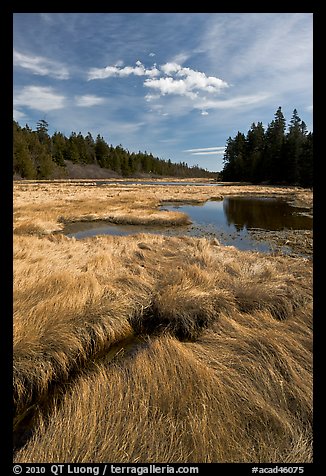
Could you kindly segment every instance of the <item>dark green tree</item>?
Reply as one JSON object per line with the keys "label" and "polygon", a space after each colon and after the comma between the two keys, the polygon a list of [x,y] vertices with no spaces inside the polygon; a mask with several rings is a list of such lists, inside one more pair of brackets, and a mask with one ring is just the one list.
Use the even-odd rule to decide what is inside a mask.
{"label": "dark green tree", "polygon": [[296,109],[294,109],[292,117],[290,121],[289,127],[289,131],[286,138],[283,169],[284,167],[284,176],[287,183],[294,184],[299,184],[300,178],[300,158],[302,154],[302,149],[304,145],[307,131],[305,123],[301,120],[298,114]]}
{"label": "dark green tree", "polygon": [[55,163],[60,166],[65,166],[64,160],[66,155],[67,141],[66,137],[61,133],[59,132],[55,132],[52,137],[52,156]]}
{"label": "dark green tree", "polygon": [[49,138],[48,130],[49,126],[49,124],[43,119],[42,119],[37,122],[37,128],[36,128],[40,142],[43,143],[47,142]]}
{"label": "dark green tree", "polygon": [[243,133],[238,132],[233,140],[230,136],[227,142],[226,149],[224,155],[223,162],[224,160],[223,180],[228,181],[234,181],[243,180],[244,175],[246,175],[245,167],[246,143],[246,139]]}
{"label": "dark green tree", "polygon": [[[37,178],[44,179],[51,178],[54,174],[64,176],[64,168],[67,160],[77,164],[97,164],[104,168],[110,169],[124,176],[136,175],[142,173],[183,177],[215,177],[216,173],[211,173],[197,166],[191,167],[184,163],[174,163],[169,159],[168,161],[155,157],[150,153],[138,151],[138,153],[130,152],[120,144],[115,147],[108,145],[102,136],[98,135],[95,142],[90,132],[85,138],[79,131],[78,135],[73,131],[68,138],[60,132],[56,132],[50,137],[48,130],[48,123],[43,119],[38,121],[36,131],[31,130],[27,124],[23,129],[14,120],[13,129],[14,140],[13,161],[14,172],[24,178]],[[54,166],[61,166],[60,170]]]}
{"label": "dark green tree", "polygon": [[263,178],[263,157],[265,145],[265,133],[264,128],[262,122],[258,122],[257,125],[253,123],[250,130],[248,131],[246,139],[247,145],[247,149],[246,153],[247,157],[246,163],[247,171],[245,179],[254,183],[260,182]]}
{"label": "dark green tree", "polygon": [[30,153],[26,139],[26,135],[18,123],[14,121],[13,130],[13,172],[23,178],[30,179],[34,179],[36,176],[36,170]]}
{"label": "dark green tree", "polygon": [[274,119],[268,126],[266,133],[266,140],[265,145],[266,145],[263,158],[263,167],[262,174],[265,181],[275,183],[284,181],[283,164],[286,121],[282,112],[281,107],[279,107],[274,115]]}
{"label": "dark green tree", "polygon": [[97,162],[101,167],[108,167],[109,163],[109,149],[108,145],[101,135],[99,134],[98,133],[95,143],[95,154]]}
{"label": "dark green tree", "polygon": [[91,133],[89,132],[88,132],[85,138],[86,152],[86,157],[87,163],[92,164],[96,163],[95,143]]}
{"label": "dark green tree", "polygon": [[78,147],[77,136],[75,132],[72,132],[66,144],[65,153],[65,159],[68,160],[72,161],[74,163],[79,163],[80,159]]}

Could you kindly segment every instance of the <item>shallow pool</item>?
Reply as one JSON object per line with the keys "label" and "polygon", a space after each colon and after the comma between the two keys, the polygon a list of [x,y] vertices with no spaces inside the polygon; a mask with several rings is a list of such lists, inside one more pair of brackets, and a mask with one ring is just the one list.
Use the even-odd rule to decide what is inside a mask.
{"label": "shallow pool", "polygon": [[[269,253],[272,249],[272,245],[267,241],[258,241],[250,234],[251,230],[277,231],[286,229],[297,230],[312,230],[312,217],[305,214],[305,210],[293,207],[283,200],[272,198],[242,197],[226,197],[222,200],[216,201],[211,200],[201,204],[184,204],[168,202],[161,205],[161,210],[178,211],[186,213],[192,221],[191,225],[172,227],[133,225],[116,225],[102,221],[78,222],[67,224],[62,232],[68,236],[81,239],[98,235],[116,235],[123,236],[141,233],[163,234],[171,236],[216,237],[223,245],[232,245],[242,250],[255,250]],[[291,250],[284,246],[281,251],[286,252]]]}

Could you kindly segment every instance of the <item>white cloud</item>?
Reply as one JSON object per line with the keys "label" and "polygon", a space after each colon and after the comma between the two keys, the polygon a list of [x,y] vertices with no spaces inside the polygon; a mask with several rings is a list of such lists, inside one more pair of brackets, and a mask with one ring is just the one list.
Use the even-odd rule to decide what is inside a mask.
{"label": "white cloud", "polygon": [[164,77],[166,78],[152,79],[148,79],[144,81],[144,86],[157,90],[159,93],[159,95],[174,94],[183,96],[187,96],[193,99],[196,97],[196,93],[188,89],[185,80],[175,80],[171,77]]}
{"label": "white cloud", "polygon": [[270,97],[270,95],[266,93],[256,93],[258,94],[238,96],[227,99],[220,100],[216,99],[211,99],[207,100],[206,98],[201,100],[193,106],[197,109],[227,109],[238,108],[244,106],[248,106],[259,103],[264,101]]}
{"label": "white cloud", "polygon": [[214,153],[218,152],[218,151],[222,152],[220,151],[224,152],[225,148],[225,146],[217,146],[215,147],[200,148],[192,149],[188,149],[183,151],[186,152],[196,153],[200,152],[215,151]]}
{"label": "white cloud", "polygon": [[61,63],[49,59],[44,57],[38,56],[32,56],[18,52],[17,50],[14,50],[13,55],[13,62],[14,66],[19,67],[30,70],[34,74],[44,76],[51,76],[58,79],[69,79],[69,73],[67,67]]}
{"label": "white cloud", "polygon": [[201,115],[204,115],[205,116],[209,114],[207,111],[203,111],[202,110]]}
{"label": "white cloud", "polygon": [[172,60],[170,61],[173,63],[181,64],[183,63],[190,58],[190,55],[187,53],[183,52],[174,56]]}
{"label": "white cloud", "polygon": [[150,53],[149,54],[150,57],[154,57],[155,55],[156,54],[152,52]]}
{"label": "white cloud", "polygon": [[210,93],[217,93],[221,91],[221,89],[228,87],[227,83],[221,79],[213,76],[206,76],[205,73],[193,70],[175,63],[166,63],[160,67],[161,71],[168,76],[166,77],[156,79],[150,78],[145,80],[144,86],[157,90],[161,95],[174,94],[185,96],[195,99],[198,95],[198,91],[204,91]]}
{"label": "white cloud", "polygon": [[161,65],[160,69],[166,74],[169,75],[176,73],[182,69],[181,65],[177,64],[179,63],[172,62],[170,63],[168,63]]}
{"label": "white cloud", "polygon": [[53,88],[49,87],[31,86],[25,86],[21,91],[14,95],[14,107],[25,106],[34,109],[42,111],[47,111],[64,108],[66,100],[65,96],[59,94],[55,92]]}
{"label": "white cloud", "polygon": [[124,64],[125,63],[121,60],[118,60],[114,65],[114,66],[119,67],[123,66]]}
{"label": "white cloud", "polygon": [[216,146],[218,147],[213,147],[201,148],[184,150],[183,152],[187,152],[192,154],[190,155],[224,155],[225,147],[226,146]]}
{"label": "white cloud", "polygon": [[[88,73],[88,80],[99,79],[104,79],[110,77],[126,77],[132,74],[138,76],[143,76],[147,77],[144,82],[145,87],[153,89],[157,91],[157,95],[147,95],[145,99],[149,101],[161,95],[171,94],[185,96],[195,99],[198,95],[198,91],[204,91],[210,93],[217,93],[224,88],[228,87],[228,84],[220,78],[213,76],[206,76],[205,73],[182,66],[176,62],[166,63],[157,68],[156,63],[149,69],[145,68],[141,61],[137,60],[134,66],[128,66],[120,67],[117,62],[115,66],[108,66],[104,68],[92,68]],[[161,73],[165,77],[157,78]]]}
{"label": "white cloud", "polygon": [[82,96],[76,96],[75,98],[75,102],[77,106],[82,107],[89,107],[97,105],[102,104],[106,101],[106,98],[99,97],[92,95],[84,95]]}
{"label": "white cloud", "polygon": [[138,76],[143,76],[154,77],[159,75],[160,73],[155,64],[150,69],[146,69],[142,63],[138,60],[136,63],[136,66],[129,66],[121,67],[118,62],[113,66],[108,66],[104,68],[91,68],[88,73],[88,80],[101,79],[105,79],[109,77],[126,77],[132,74]]}

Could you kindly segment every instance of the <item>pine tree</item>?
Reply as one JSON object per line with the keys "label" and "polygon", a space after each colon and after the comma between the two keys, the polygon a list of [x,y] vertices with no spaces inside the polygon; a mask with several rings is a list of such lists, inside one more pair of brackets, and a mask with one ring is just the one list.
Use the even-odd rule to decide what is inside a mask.
{"label": "pine tree", "polygon": [[223,180],[230,181],[238,180],[242,181],[249,180],[255,183],[266,181],[273,183],[285,183],[312,186],[313,164],[313,137],[312,133],[307,134],[307,126],[299,117],[295,108],[289,126],[288,134],[285,133],[286,126],[281,107],[279,107],[265,133],[262,123],[253,123],[245,139],[245,148],[243,144],[243,134],[239,133],[233,138],[229,137],[227,141],[224,157],[224,166],[221,175]]}
{"label": "pine tree", "polygon": [[111,169],[124,176],[143,172],[184,177],[189,176],[213,176],[209,172],[197,166],[189,167],[185,162],[177,164],[155,157],[150,153],[145,152],[131,153],[120,145],[114,147],[108,145],[102,136],[98,135],[95,142],[90,132],[84,138],[80,131],[78,135],[73,131],[68,138],[59,132],[55,132],[51,138],[48,132],[48,123],[43,119],[37,122],[37,130],[33,131],[27,124],[23,129],[14,120],[13,127],[14,144],[13,157],[13,172],[24,178],[34,178],[47,179],[52,177],[54,172],[58,175],[59,169],[55,169],[56,165],[62,167],[60,172],[61,177],[65,166],[65,160],[69,160],[74,163],[89,164],[93,163]]}
{"label": "pine tree", "polygon": [[266,145],[263,160],[263,169],[262,174],[265,180],[274,183],[279,182],[283,180],[283,167],[284,147],[286,122],[280,106],[274,115],[274,119],[268,126],[266,133]]}
{"label": "pine tree", "polygon": [[229,137],[223,159],[224,161],[223,180],[228,181],[234,181],[243,180],[246,173],[245,168],[246,141],[244,134],[238,131],[238,132],[234,139]]}
{"label": "pine tree", "polygon": [[90,132],[88,132],[86,137],[85,138],[87,163],[92,164],[96,163],[95,144],[95,142]]}
{"label": "pine tree", "polygon": [[108,166],[109,152],[109,148],[105,140],[98,134],[96,139],[95,146],[95,153],[96,159],[98,163],[101,167],[106,167]]}
{"label": "pine tree", "polygon": [[301,120],[298,114],[295,108],[292,116],[289,127],[289,131],[286,140],[286,151],[284,159],[284,173],[285,179],[288,183],[293,184],[298,184],[300,179],[300,164],[299,164],[303,146],[305,141],[306,131],[306,125]]}
{"label": "pine tree", "polygon": [[26,140],[25,134],[18,124],[14,120],[13,137],[13,173],[17,174],[23,178],[30,179],[36,178],[36,171]]}
{"label": "pine tree", "polygon": [[52,156],[55,163],[60,166],[65,166],[64,160],[66,155],[66,149],[67,145],[66,144],[67,140],[65,136],[61,133],[59,132],[55,132],[52,137]]}
{"label": "pine tree", "polygon": [[48,128],[49,128],[49,124],[44,119],[37,121],[37,132],[39,139],[42,144],[47,143],[49,139]]}
{"label": "pine tree", "polygon": [[79,163],[80,161],[79,152],[77,143],[76,138],[77,137],[75,132],[72,132],[66,144],[65,154],[65,159],[68,160],[72,161],[74,163]]}
{"label": "pine tree", "polygon": [[247,144],[247,161],[248,171],[246,179],[255,183],[259,183],[263,178],[263,169],[262,171],[263,164],[262,164],[265,145],[265,133],[264,128],[262,122],[258,122],[257,125],[253,123],[250,130],[248,131],[246,140]]}

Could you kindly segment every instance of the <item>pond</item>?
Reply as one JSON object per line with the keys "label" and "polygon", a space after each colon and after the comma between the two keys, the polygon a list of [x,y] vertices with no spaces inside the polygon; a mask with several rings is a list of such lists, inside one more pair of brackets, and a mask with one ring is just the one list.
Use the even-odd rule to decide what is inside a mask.
{"label": "pond", "polygon": [[[272,245],[267,241],[262,240],[257,241],[250,232],[259,230],[268,231],[297,230],[312,230],[312,217],[305,214],[306,210],[293,207],[283,200],[272,198],[242,197],[226,197],[222,200],[216,201],[211,200],[201,204],[186,204],[167,202],[162,204],[161,210],[178,211],[186,213],[192,221],[192,225],[173,227],[167,227],[136,225],[119,225],[109,224],[105,221],[68,223],[63,231],[68,236],[80,239],[93,236],[106,234],[123,236],[140,233],[152,233],[173,236],[216,237],[223,245],[232,245],[242,250],[255,250],[265,252],[272,252]],[[292,251],[287,247],[283,247],[282,251],[286,253]]]}

